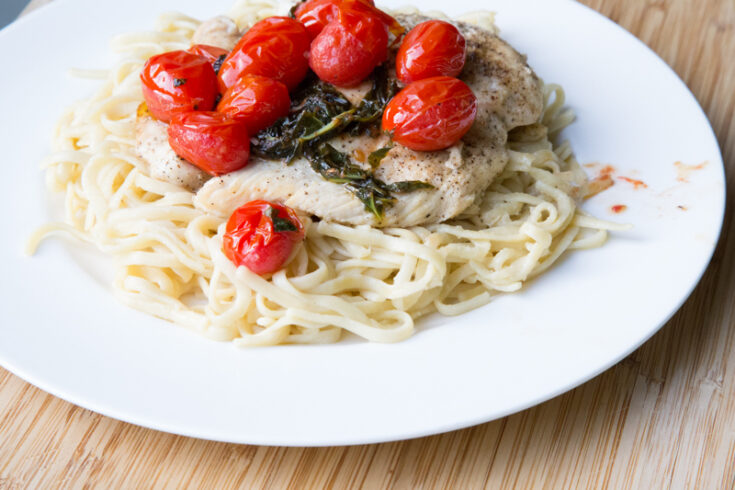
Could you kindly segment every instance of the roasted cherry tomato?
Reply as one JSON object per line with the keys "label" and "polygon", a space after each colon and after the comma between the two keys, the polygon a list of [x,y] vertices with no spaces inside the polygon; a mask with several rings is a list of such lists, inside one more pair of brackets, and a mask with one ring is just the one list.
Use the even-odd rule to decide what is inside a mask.
{"label": "roasted cherry tomato", "polygon": [[210,174],[215,176],[225,174],[240,169],[247,164],[250,151],[250,141],[246,126],[242,123],[234,120],[219,112],[211,112],[197,111],[177,114],[172,118],[168,129],[169,143],[176,154]]}
{"label": "roasted cherry tomato", "polygon": [[[300,4],[295,11],[295,16],[297,20],[303,24],[309,33],[312,39],[315,38],[328,23],[337,18],[339,10],[339,5],[345,3],[344,0],[310,0]],[[371,6],[375,6],[373,0],[359,0]]]}
{"label": "roasted cherry tomato", "polygon": [[259,131],[270,126],[280,118],[289,114],[290,100],[288,89],[284,84],[273,79],[255,75],[246,75],[238,80],[235,84],[226,91],[217,107],[217,111],[225,114],[232,118],[242,122],[247,126],[249,134],[253,135]]}
{"label": "roasted cherry tomato", "polygon": [[222,92],[236,83],[239,78],[245,75],[259,75],[274,79],[283,83],[291,90],[303,80],[308,70],[308,57],[310,38],[304,26],[297,21],[286,17],[269,17],[257,23],[247,31],[224,61],[219,72],[220,88]]}
{"label": "roasted cherry tomato", "polygon": [[295,11],[295,18],[304,25],[312,39],[318,35],[326,25],[337,17],[338,13],[338,4],[341,0],[310,0],[299,5]]}
{"label": "roasted cherry tomato", "polygon": [[399,92],[388,104],[383,115],[382,130],[392,132],[395,141],[411,149],[419,151],[433,151],[447,148],[461,139],[471,127],[476,117],[477,107],[476,97],[468,86],[458,79],[449,77],[432,77],[412,83]]}
{"label": "roasted cherry tomato", "polygon": [[429,77],[440,76],[457,77],[461,72],[465,62],[466,41],[457,28],[450,23],[438,20],[431,20],[417,25],[405,37],[398,51],[396,59],[396,70],[398,78],[406,84]]}
{"label": "roasted cherry tomato", "polygon": [[390,32],[398,39],[404,33],[404,28],[392,17],[383,11],[376,8],[373,0],[310,0],[299,5],[295,12],[296,19],[304,25],[313,40],[328,23],[337,18],[339,9],[345,6],[349,7],[354,6],[354,2],[359,2],[365,5],[367,10],[381,18],[387,26]]}
{"label": "roasted cherry tomato", "polygon": [[378,17],[364,10],[342,7],[339,11],[338,17],[327,25],[313,41],[311,47],[310,66],[320,79],[340,87],[352,87],[364,80],[374,69],[379,64],[387,59],[388,47],[388,36],[386,24]]}
{"label": "roasted cherry tomato", "polygon": [[377,16],[385,25],[388,30],[395,38],[394,42],[399,40],[405,31],[404,27],[394,18],[385,12],[377,8],[371,0],[343,0],[340,6],[340,10],[350,10],[367,14],[371,14]]}
{"label": "roasted cherry tomato", "polygon": [[142,83],[143,94],[149,110],[157,119],[168,122],[174,114],[196,110],[212,110],[218,93],[217,86],[217,78],[211,65],[205,57],[183,51],[173,51],[150,57],[144,66],[140,76]]}
{"label": "roasted cherry tomato", "polygon": [[202,44],[191,45],[188,51],[195,54],[205,57],[213,67],[215,72],[218,72],[221,65],[229,52],[223,48]]}
{"label": "roasted cherry tomato", "polygon": [[303,225],[295,213],[291,208],[261,200],[256,200],[248,203],[235,210],[228,221],[223,239],[223,252],[236,266],[245,266],[253,272],[260,275],[276,272],[281,269],[291,254],[295,245],[303,240],[304,236]]}

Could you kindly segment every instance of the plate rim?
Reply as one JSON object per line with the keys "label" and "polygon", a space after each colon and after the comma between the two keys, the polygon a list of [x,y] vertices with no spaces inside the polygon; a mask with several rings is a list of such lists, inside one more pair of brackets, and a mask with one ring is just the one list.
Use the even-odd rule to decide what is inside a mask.
{"label": "plate rim", "polygon": [[[152,421],[116,410],[111,407],[99,406],[91,400],[86,400],[67,395],[63,390],[45,382],[42,376],[27,371],[21,366],[17,366],[5,359],[0,350],[0,366],[24,380],[49,393],[70,403],[112,418],[155,430],[214,441],[249,444],[303,447],[340,446],[376,443],[417,438],[457,430],[498,419],[522,411],[556,397],[583,384],[607,370],[629,355],[658,332],[681,308],[688,300],[709,267],[715,252],[721,240],[727,201],[727,189],[724,163],[720,145],[711,123],[697,98],[674,70],[654,51],[646,44],[624,28],[602,14],[583,4],[566,0],[556,0],[572,3],[579,7],[613,25],[620,34],[632,39],[640,50],[641,46],[661,64],[692,99],[708,127],[709,135],[716,145],[718,161],[710,163],[716,164],[720,172],[723,185],[722,199],[719,208],[717,234],[702,268],[697,275],[697,280],[690,284],[687,292],[677,303],[676,307],[654,327],[619,355],[604,363],[597,369],[581,376],[575,381],[564,387],[542,395],[525,403],[487,417],[480,417],[460,423],[437,424],[434,429],[395,433],[390,437],[380,436],[370,439],[330,441],[326,440],[313,443],[294,443],[291,439],[275,437],[265,440],[249,437],[245,439],[238,437],[218,437],[210,432],[194,430]],[[10,24],[0,31],[0,44],[8,33],[20,29],[41,15],[52,15],[55,10],[62,9],[79,0],[56,0],[52,3],[38,8]]]}

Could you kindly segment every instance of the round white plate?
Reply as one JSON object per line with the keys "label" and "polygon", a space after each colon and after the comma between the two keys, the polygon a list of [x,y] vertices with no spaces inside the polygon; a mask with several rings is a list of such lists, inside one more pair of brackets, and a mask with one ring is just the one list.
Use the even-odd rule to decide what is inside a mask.
{"label": "round white plate", "polygon": [[[433,317],[420,323],[415,337],[393,346],[350,340],[327,346],[286,346],[245,350],[201,338],[189,331],[118,305],[84,251],[62,240],[46,241],[33,259],[22,256],[22,245],[34,228],[54,217],[39,168],[55,120],[69,103],[92,92],[97,82],[73,80],[65,73],[69,67],[104,68],[112,61],[106,45],[114,34],[150,28],[158,13],[175,9],[203,19],[229,10],[230,1],[158,0],[59,0],[0,32],[0,59],[6,63],[0,82],[4,130],[0,136],[4,174],[0,186],[0,209],[4,210],[4,230],[0,237],[0,364],[48,392],[102,414],[152,428],[208,439],[270,445],[342,445],[403,439],[462,428],[516,412],[569,390],[614,364],[655,333],[688,297],[707,265],[718,237],[724,210],[723,164],[715,137],[697,102],[676,75],[643,44],[604,17],[572,1],[462,0],[422,0],[423,9],[441,9],[456,15],[482,7],[495,10],[502,35],[523,53],[543,79],[563,84],[579,120],[564,134],[571,140],[581,162],[612,164],[620,175],[642,180],[649,187],[637,189],[624,179],[584,205],[594,215],[634,224],[632,231],[613,234],[608,244],[596,250],[575,252],[518,294],[499,297],[488,306],[456,318]],[[678,173],[675,162],[703,167],[686,175]],[[611,215],[611,205],[626,204],[624,214]]]}

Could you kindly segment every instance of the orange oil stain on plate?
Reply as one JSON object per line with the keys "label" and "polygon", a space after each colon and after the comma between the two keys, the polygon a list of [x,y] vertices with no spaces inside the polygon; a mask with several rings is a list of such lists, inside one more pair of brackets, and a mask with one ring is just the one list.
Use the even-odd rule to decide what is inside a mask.
{"label": "orange oil stain on plate", "polygon": [[632,184],[635,190],[646,188],[648,188],[647,184],[641,180],[628,177],[624,176],[619,176],[618,179],[626,182]]}
{"label": "orange oil stain on plate", "polygon": [[679,161],[674,163],[677,174],[677,181],[685,183],[688,183],[690,177],[693,172],[704,169],[708,165],[709,161],[706,161],[696,165],[687,165]]}

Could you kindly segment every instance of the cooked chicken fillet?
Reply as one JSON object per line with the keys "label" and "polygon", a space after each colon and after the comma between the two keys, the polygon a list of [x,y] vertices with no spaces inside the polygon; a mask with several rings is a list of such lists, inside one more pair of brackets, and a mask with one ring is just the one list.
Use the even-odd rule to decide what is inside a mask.
{"label": "cooked chicken fillet", "polygon": [[[459,215],[479,198],[509,161],[506,146],[508,131],[516,127],[536,123],[543,111],[543,98],[540,81],[526,63],[525,58],[491,32],[468,23],[454,22],[467,40],[467,60],[460,78],[470,86],[477,98],[478,110],[474,125],[461,141],[447,150],[432,152],[418,152],[396,144],[375,171],[375,177],[387,183],[412,180],[430,183],[434,188],[394,194],[396,202],[386,209],[382,221],[366,210],[362,202],[343,185],[329,182],[311,168],[308,160],[299,159],[289,165],[283,162],[253,158],[244,169],[208,181],[195,196],[195,205],[200,209],[226,217],[239,206],[251,200],[262,199],[281,202],[304,214],[351,225],[368,224],[375,226],[408,226],[441,222]],[[342,135],[329,143],[352,156],[355,163],[364,164],[365,156],[386,144],[388,139]],[[396,15],[397,20],[409,30],[417,24],[431,18],[418,15]],[[368,86],[347,92],[345,96],[355,104],[366,90]]]}
{"label": "cooked chicken fillet", "polygon": [[135,125],[137,145],[136,149],[141,158],[148,164],[149,172],[152,177],[178,185],[193,191],[197,190],[211,177],[195,166],[178,156],[170,146],[168,142],[167,124],[155,119],[149,114],[140,110]]}
{"label": "cooked chicken fillet", "polygon": [[240,39],[241,34],[236,24],[231,18],[224,16],[218,16],[201,23],[192,36],[191,44],[203,44],[218,47],[226,50],[231,51]]}
{"label": "cooked chicken fillet", "polygon": [[[316,215],[323,219],[349,224],[370,224],[376,226],[407,226],[445,221],[460,214],[483,193],[508,161],[506,145],[508,131],[516,127],[535,123],[540,117],[543,107],[541,84],[522,56],[506,43],[486,30],[469,24],[456,22],[467,42],[467,62],[460,78],[468,84],[478,98],[478,114],[472,129],[460,142],[447,150],[435,152],[419,152],[397,145],[388,153],[375,173],[376,177],[386,182],[417,180],[431,183],[435,188],[396,194],[396,202],[386,210],[384,218],[380,221],[366,209],[360,201],[342,185],[328,182],[310,168],[307,160],[298,160],[289,166],[282,163],[253,159],[245,169],[211,180],[196,194],[195,203],[200,208],[226,216],[243,203],[255,199],[263,199],[279,201],[304,213]],[[384,141],[361,137],[357,138],[343,137],[334,146],[351,154],[361,153],[365,155],[382,146]],[[397,19],[408,29],[430,18],[417,15],[398,15]]]}
{"label": "cooked chicken fillet", "polygon": [[[474,196],[455,195],[455,189],[450,188],[452,167],[460,167],[462,163],[462,144],[441,152],[423,153],[418,160],[404,148],[396,148],[389,153],[395,154],[394,163],[399,158],[406,162],[402,165],[381,165],[374,175],[386,182],[409,180],[422,167],[422,178],[437,187],[445,183],[448,187],[443,194],[434,189],[395,194],[397,201],[393,206],[386,208],[384,218],[380,223],[365,208],[363,203],[343,185],[330,183],[313,170],[306,159],[297,159],[290,166],[278,161],[253,158],[245,169],[220,177],[211,179],[196,195],[194,201],[197,207],[225,217],[241,205],[251,200],[260,199],[280,202],[306,214],[312,214],[328,220],[352,225],[371,224],[378,226],[408,226],[419,223],[443,221],[445,216],[458,214],[473,202]],[[365,136],[342,135],[329,142],[336,148],[361,159],[388,143],[387,137],[373,138]],[[355,163],[368,170],[370,166],[353,157]]]}

